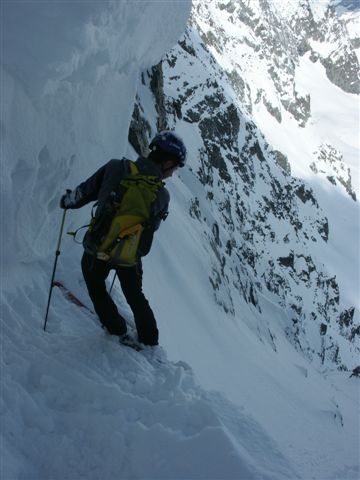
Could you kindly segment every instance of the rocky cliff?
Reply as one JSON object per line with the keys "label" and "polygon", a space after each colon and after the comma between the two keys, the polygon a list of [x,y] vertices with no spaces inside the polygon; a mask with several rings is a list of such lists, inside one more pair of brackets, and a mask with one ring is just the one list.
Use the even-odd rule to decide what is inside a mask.
{"label": "rocky cliff", "polygon": [[[142,93],[138,97],[130,136],[133,146],[144,144],[159,125],[190,132],[192,147],[189,169],[205,191],[202,200],[190,192],[187,211],[190,218],[201,225],[202,234],[198,241],[205,246],[211,260],[208,276],[215,300],[228,314],[240,322],[244,320],[236,302],[239,296],[262,314],[263,324],[257,326],[259,337],[276,349],[276,339],[271,329],[271,320],[262,309],[261,297],[266,297],[286,311],[288,322],[283,328],[293,345],[320,365],[334,365],[341,369],[349,368],[358,350],[359,327],[354,306],[343,301],[336,276],[330,273],[314,252],[319,248],[326,248],[331,227],[314,191],[305,180],[292,176],[290,162],[285,154],[269,145],[252,115],[254,106],[261,102],[280,126],[286,111],[303,129],[311,117],[311,98],[297,91],[296,69],[301,57],[310,51],[311,60],[322,62],[329,80],[348,93],[359,93],[359,64],[345,26],[332,7],[315,16],[309,2],[305,1],[281,14],[270,1],[260,0],[250,2],[240,1],[195,3],[186,33],[175,48],[164,57],[163,63],[142,77]],[[355,202],[356,196],[351,181],[350,170],[346,168],[341,154],[330,144],[320,144],[311,165],[313,173],[322,174],[329,182],[342,185]],[[151,92],[157,114],[157,125],[148,125],[143,107],[145,91]]]}

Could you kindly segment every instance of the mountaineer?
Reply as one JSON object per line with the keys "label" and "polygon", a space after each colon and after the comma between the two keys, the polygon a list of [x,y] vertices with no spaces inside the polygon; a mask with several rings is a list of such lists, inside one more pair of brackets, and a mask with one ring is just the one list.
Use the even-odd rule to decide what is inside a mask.
{"label": "mountaineer", "polygon": [[103,327],[111,334],[119,336],[121,342],[130,346],[134,339],[128,335],[126,321],[118,311],[117,307],[107,291],[105,281],[111,270],[115,270],[125,297],[133,313],[139,342],[146,345],[158,345],[158,328],[153,312],[142,290],[142,265],[141,258],[149,253],[155,232],[167,215],[170,196],[163,181],[172,176],[176,169],[185,165],[186,159],[186,148],[181,138],[172,131],[162,131],[155,136],[149,146],[150,154],[146,157],[139,157],[135,163],[125,158],[120,160],[112,159],[72,191],[68,190],[61,198],[60,205],[62,209],[76,209],[96,200],[96,210],[83,240],[84,252],[81,263],[83,275],[95,310]]}

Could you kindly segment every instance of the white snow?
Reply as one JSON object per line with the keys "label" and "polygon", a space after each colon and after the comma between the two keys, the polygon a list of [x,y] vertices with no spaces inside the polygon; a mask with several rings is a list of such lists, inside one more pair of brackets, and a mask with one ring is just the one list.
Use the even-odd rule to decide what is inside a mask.
{"label": "white snow", "polygon": [[321,144],[330,144],[342,153],[345,166],[351,168],[351,180],[358,199],[360,195],[359,146],[358,128],[359,124],[359,100],[356,95],[348,94],[329,82],[320,63],[313,64],[306,54],[302,59],[296,73],[296,84],[300,92],[310,94],[312,116],[305,128],[300,128],[295,120],[283,111],[283,120],[280,126],[260,103],[253,113],[268,142],[276,149],[280,149],[289,159],[293,175],[306,180],[315,192],[330,224],[339,226],[330,233],[331,255],[328,250],[319,249],[317,253],[332,274],[336,274],[345,296],[349,302],[359,306],[360,288],[358,271],[353,266],[354,259],[358,258],[359,238],[360,204],[352,200],[343,187],[336,187],[326,180],[326,175],[333,175],[331,168],[320,177],[311,170],[309,165],[317,159],[315,153]]}
{"label": "white snow", "polygon": [[[171,214],[159,231],[152,254],[144,260],[144,288],[158,320],[162,347],[138,353],[119,345],[102,331],[94,315],[66,300],[59,289],[54,289],[47,332],[42,330],[51,273],[62,212],[57,206],[63,190],[74,187],[112,157],[129,153],[127,134],[136,92],[141,92],[139,72],[154,64],[177,40],[184,29],[191,5],[189,1],[140,1],[111,2],[3,2],[1,6],[4,62],[1,72],[1,412],[0,475],[3,480],[38,479],[211,479],[349,479],[358,476],[358,382],[342,371],[325,378],[291,347],[284,334],[284,313],[267,298],[261,298],[261,307],[268,316],[266,323],[254,308],[238,300],[237,311],[242,311],[242,322],[236,322],[217,306],[208,287],[210,247],[199,243],[201,225],[187,216],[190,199],[195,195],[206,204],[205,191],[188,169],[168,184],[172,194]],[[63,281],[85,304],[90,305],[79,266],[82,249],[64,235],[56,278]],[[66,230],[86,223],[91,213],[90,207],[67,213]],[[198,140],[185,125],[179,133],[189,139],[189,150],[196,149]],[[114,296],[124,315],[131,321],[131,315],[116,286]],[[153,125],[155,113],[149,98],[145,109]],[[344,125],[339,141],[350,134]],[[349,238],[349,258],[355,253]],[[334,239],[334,256],[340,241]],[[341,249],[336,269],[343,260]],[[349,159],[353,153],[348,138]],[[348,226],[351,239],[357,238]],[[210,209],[204,213],[212,220]],[[308,172],[304,166],[298,173]]]}
{"label": "white snow", "polygon": [[[51,320],[47,334],[40,334],[42,327],[41,317],[31,313],[40,295],[31,285],[17,290],[22,296],[22,308],[17,316],[11,311],[14,298],[9,296],[3,311],[13,322],[2,326],[4,361],[2,372],[3,392],[1,410],[3,419],[2,434],[2,478],[8,480],[18,478],[56,479],[175,478],[218,478],[231,479],[238,475],[247,478],[288,478],[294,474],[274,443],[255,421],[220,395],[206,392],[197,385],[190,367],[183,362],[173,363],[168,361],[164,352],[146,351],[140,354],[119,344],[101,332],[94,316],[65,301],[59,293],[55,294]],[[279,467],[280,477],[274,474],[275,459]],[[26,323],[22,309],[28,310]]]}
{"label": "white snow", "polygon": [[283,18],[288,20],[293,16],[297,14],[299,8],[304,8],[308,2],[311,9],[311,11],[314,17],[315,21],[319,21],[323,18],[325,13],[329,6],[331,0],[309,0],[306,2],[299,0],[271,0],[271,4],[274,5],[278,12]]}
{"label": "white snow", "polygon": [[[7,260],[15,254],[23,262],[49,254],[56,235],[54,231],[56,222],[52,213],[56,211],[59,197],[65,185],[73,186],[101,166],[104,158],[121,157],[126,151],[128,126],[130,122],[140,71],[157,63],[163,53],[173,45],[181,34],[189,12],[190,2],[175,1],[168,3],[147,1],[59,3],[7,2],[2,6],[4,33],[4,66],[1,72],[2,99],[2,163],[1,193],[2,207],[6,205],[7,217],[15,220],[5,226],[8,230],[2,250],[3,259],[9,272],[13,264]],[[71,22],[63,29],[61,18],[71,18]],[[38,214],[34,217],[28,215],[29,207]],[[23,201],[20,191],[27,195],[29,202]],[[25,28],[24,22],[29,22],[33,28]],[[80,217],[87,218],[86,214],[80,212]],[[54,14],[61,13],[60,19]]]}

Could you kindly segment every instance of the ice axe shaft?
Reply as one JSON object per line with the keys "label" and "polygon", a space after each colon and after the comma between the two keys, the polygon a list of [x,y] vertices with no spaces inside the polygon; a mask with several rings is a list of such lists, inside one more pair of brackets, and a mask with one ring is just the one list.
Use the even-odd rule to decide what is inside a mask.
{"label": "ice axe shaft", "polygon": [[56,250],[55,254],[55,258],[52,275],[51,281],[46,312],[43,330],[46,331],[46,327],[47,323],[49,310],[54,283],[54,279],[57,265],[58,258],[60,254],[60,248],[62,237],[64,226],[67,209],[64,209],[61,224],[58,241]]}

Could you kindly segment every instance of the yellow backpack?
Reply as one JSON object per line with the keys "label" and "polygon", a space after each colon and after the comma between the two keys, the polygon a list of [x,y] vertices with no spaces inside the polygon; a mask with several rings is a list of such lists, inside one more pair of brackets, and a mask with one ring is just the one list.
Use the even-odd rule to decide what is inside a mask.
{"label": "yellow backpack", "polygon": [[138,249],[142,233],[151,221],[151,205],[156,198],[159,191],[165,185],[158,177],[149,175],[140,174],[135,162],[129,161],[130,174],[122,179],[117,188],[111,192],[100,214],[92,218],[89,228],[89,233],[96,246],[94,253],[98,259],[120,266],[134,266],[139,260]]}

